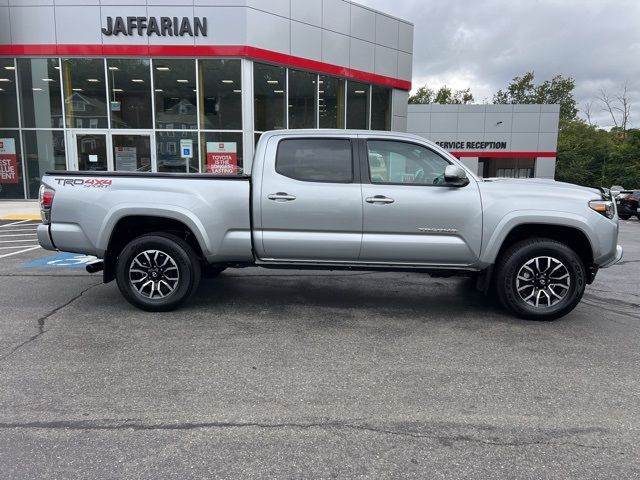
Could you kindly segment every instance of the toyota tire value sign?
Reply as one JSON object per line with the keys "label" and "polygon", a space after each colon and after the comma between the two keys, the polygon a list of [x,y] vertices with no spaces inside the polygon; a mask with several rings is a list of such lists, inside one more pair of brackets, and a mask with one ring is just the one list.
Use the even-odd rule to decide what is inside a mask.
{"label": "toyota tire value sign", "polygon": [[18,167],[15,146],[15,140],[11,138],[0,138],[0,184],[17,184],[19,181]]}
{"label": "toyota tire value sign", "polygon": [[207,142],[207,172],[210,173],[220,175],[237,175],[238,171],[237,144],[236,142]]}

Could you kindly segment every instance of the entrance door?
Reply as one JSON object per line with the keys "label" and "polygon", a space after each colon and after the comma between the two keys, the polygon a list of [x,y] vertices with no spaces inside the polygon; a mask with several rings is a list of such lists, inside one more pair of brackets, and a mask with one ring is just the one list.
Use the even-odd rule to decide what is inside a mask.
{"label": "entrance door", "polygon": [[108,159],[107,134],[103,133],[83,132],[73,132],[72,136],[76,154],[75,158],[77,169],[83,171],[107,171],[109,164]]}
{"label": "entrance door", "polygon": [[152,172],[152,144],[151,135],[147,134],[114,134],[112,136],[112,152],[115,171],[129,171]]}

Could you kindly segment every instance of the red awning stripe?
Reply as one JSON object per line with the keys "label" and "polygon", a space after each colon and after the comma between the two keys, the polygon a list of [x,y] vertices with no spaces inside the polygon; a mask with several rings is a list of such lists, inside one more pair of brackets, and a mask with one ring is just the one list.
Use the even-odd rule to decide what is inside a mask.
{"label": "red awning stripe", "polygon": [[557,157],[557,152],[514,151],[450,151],[451,154],[457,157],[483,157],[506,158],[534,158],[536,157],[553,158]]}
{"label": "red awning stripe", "polygon": [[107,44],[95,45],[63,44],[27,44],[13,45],[0,45],[0,55],[11,56],[76,56],[151,57],[155,58],[174,57],[237,57],[254,59],[327,74],[340,76],[369,83],[377,84],[409,91],[411,87],[411,82],[392,77],[372,73],[272,51],[250,46],[226,45],[114,45]]}

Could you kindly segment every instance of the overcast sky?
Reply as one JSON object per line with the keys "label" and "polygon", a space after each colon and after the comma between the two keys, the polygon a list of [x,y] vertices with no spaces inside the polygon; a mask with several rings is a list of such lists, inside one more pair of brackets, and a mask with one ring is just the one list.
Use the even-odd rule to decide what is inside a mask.
{"label": "overcast sky", "polygon": [[[435,88],[445,83],[454,88],[470,87],[477,103],[491,100],[494,92],[506,86],[512,78],[532,69],[538,82],[559,74],[576,79],[575,96],[580,110],[584,110],[585,103],[596,98],[603,87],[611,94],[620,93],[626,81],[628,85],[628,95],[632,101],[632,124],[640,128],[640,0],[356,0],[362,4],[410,21],[415,25],[414,40],[413,89],[427,83]],[[613,122],[595,101],[591,114],[599,126],[609,127]]]}

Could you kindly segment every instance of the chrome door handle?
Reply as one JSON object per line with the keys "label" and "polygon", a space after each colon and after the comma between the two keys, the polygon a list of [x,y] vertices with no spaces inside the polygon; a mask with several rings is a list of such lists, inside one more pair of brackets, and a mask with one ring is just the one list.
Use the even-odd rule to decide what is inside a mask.
{"label": "chrome door handle", "polygon": [[378,203],[387,204],[394,203],[395,200],[391,198],[387,197],[383,195],[377,195],[372,197],[368,197],[364,200],[368,203],[372,203],[373,204]]}
{"label": "chrome door handle", "polygon": [[292,201],[296,199],[296,196],[288,194],[289,193],[283,192],[278,192],[274,194],[269,194],[267,197],[268,199],[276,201]]}

